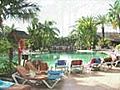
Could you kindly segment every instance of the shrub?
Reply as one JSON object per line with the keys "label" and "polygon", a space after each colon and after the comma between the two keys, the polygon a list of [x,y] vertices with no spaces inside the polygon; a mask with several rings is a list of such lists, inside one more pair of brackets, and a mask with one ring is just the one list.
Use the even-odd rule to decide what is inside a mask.
{"label": "shrub", "polygon": [[116,50],[120,51],[120,44],[118,44],[117,46],[116,44],[115,50]]}

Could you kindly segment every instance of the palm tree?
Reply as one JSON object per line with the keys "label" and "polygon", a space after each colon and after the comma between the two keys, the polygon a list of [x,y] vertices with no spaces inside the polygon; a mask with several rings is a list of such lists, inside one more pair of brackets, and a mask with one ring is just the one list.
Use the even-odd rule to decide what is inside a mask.
{"label": "palm tree", "polygon": [[101,28],[102,32],[103,43],[104,43],[105,33],[105,25],[107,22],[106,15],[98,15],[97,18],[96,22],[97,20],[97,25],[101,24]]}
{"label": "palm tree", "polygon": [[[12,31],[16,30],[15,25],[14,27],[14,23],[11,27],[7,26],[3,26],[4,34],[5,36],[3,40],[4,40],[8,41],[10,45],[9,48],[12,48],[13,45],[13,47],[17,46],[13,39],[14,38],[9,37],[12,35],[9,35],[11,31]],[[3,33],[1,33],[1,36],[3,36]],[[1,38],[0,38],[1,40],[3,39]]]}
{"label": "palm tree", "polygon": [[[3,20],[5,20],[11,17],[17,19],[15,18],[20,19],[27,20],[32,17],[36,15],[36,11],[39,11],[39,9],[37,5],[30,3],[25,0],[0,0],[1,5],[0,6],[0,25],[1,29],[2,27]],[[0,30],[3,31],[3,29]]]}
{"label": "palm tree", "polygon": [[54,22],[52,21],[46,21],[43,23],[39,22],[37,18],[34,18],[31,24],[28,28],[28,31],[31,37],[31,40],[29,41],[33,41],[30,43],[32,44],[34,48],[42,50],[46,48],[48,48],[49,50],[49,48],[53,42],[55,38],[57,38],[59,30],[55,27],[54,26]]}
{"label": "palm tree", "polygon": [[[42,34],[41,33],[43,29],[42,30],[43,26],[41,22],[39,22],[38,18],[33,18],[32,22],[30,23],[32,24],[27,27],[30,37],[29,41],[30,45],[30,46],[33,50],[37,48],[37,50],[40,46],[41,48],[41,44],[42,38],[41,39]],[[40,37],[40,35],[41,35],[41,36]]]}
{"label": "palm tree", "polygon": [[[43,29],[45,33],[44,33],[44,36],[43,37],[44,37],[44,41],[43,42],[44,42],[43,46],[48,45],[46,46],[47,47],[49,48],[54,41],[58,37],[58,33],[60,33],[59,30],[53,25],[56,24],[54,21],[45,21],[43,25],[44,25]],[[46,43],[46,44],[45,44]],[[45,45],[44,45],[45,44]]]}
{"label": "palm tree", "polygon": [[114,5],[110,4],[110,8],[108,14],[109,19],[113,26],[113,28],[116,28],[118,25],[120,31],[120,1],[118,0],[116,0],[114,4],[112,4]]}
{"label": "palm tree", "polygon": [[[35,12],[40,10],[39,9],[37,5],[30,3],[25,0],[6,0],[8,1],[4,0],[0,0],[1,4],[0,11],[0,20],[3,21],[3,18],[5,20],[10,17],[16,18],[19,19],[17,18],[22,19],[28,19],[32,17],[37,13]],[[2,21],[0,24],[1,26]]]}
{"label": "palm tree", "polygon": [[93,17],[84,17],[80,18],[77,22],[75,30],[72,31],[72,35],[73,33],[76,38],[76,43],[74,43],[78,46],[76,47],[82,47],[80,48],[86,49],[92,46],[93,46],[93,49],[95,47],[96,39],[96,31],[97,29],[95,21]]}

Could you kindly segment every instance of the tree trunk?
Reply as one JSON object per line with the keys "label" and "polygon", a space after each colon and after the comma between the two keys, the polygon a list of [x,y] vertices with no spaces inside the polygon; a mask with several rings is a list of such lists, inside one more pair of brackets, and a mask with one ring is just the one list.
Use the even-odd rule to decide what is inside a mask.
{"label": "tree trunk", "polygon": [[102,35],[103,41],[103,45],[104,47],[104,43],[105,33],[104,28],[104,24],[103,23],[101,28],[102,30]]}
{"label": "tree trunk", "polygon": [[1,17],[0,18],[0,27],[2,27],[3,23],[3,21]]}
{"label": "tree trunk", "polygon": [[11,69],[12,69],[12,65],[13,55],[13,48],[9,48],[9,53],[8,51],[9,57],[9,64]]}
{"label": "tree trunk", "polygon": [[119,14],[117,15],[118,21],[119,33],[120,35],[120,18]]}

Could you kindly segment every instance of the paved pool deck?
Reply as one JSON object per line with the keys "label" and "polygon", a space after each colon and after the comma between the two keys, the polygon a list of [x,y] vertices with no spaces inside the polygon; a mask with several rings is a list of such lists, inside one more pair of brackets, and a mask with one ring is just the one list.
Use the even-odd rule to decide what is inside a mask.
{"label": "paved pool deck", "polygon": [[[62,80],[52,89],[51,90],[120,90],[120,68],[114,67],[113,68],[107,71],[92,71],[86,72],[82,74],[78,74],[74,73],[69,75],[70,76],[67,76]],[[41,85],[37,86],[32,85],[34,86],[32,86],[32,90],[49,90],[51,89],[48,89],[45,85],[41,83]]]}

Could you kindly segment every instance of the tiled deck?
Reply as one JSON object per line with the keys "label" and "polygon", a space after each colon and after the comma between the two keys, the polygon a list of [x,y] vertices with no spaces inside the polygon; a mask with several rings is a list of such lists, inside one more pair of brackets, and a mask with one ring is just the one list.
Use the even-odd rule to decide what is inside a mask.
{"label": "tiled deck", "polygon": [[[65,78],[61,81],[52,89],[51,90],[120,90],[120,68],[113,68],[113,69],[106,72],[101,72],[93,71],[88,73],[80,74],[72,74]],[[32,90],[49,90],[51,89],[49,89],[43,84],[40,85],[42,86],[32,86]]]}

